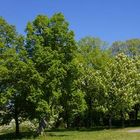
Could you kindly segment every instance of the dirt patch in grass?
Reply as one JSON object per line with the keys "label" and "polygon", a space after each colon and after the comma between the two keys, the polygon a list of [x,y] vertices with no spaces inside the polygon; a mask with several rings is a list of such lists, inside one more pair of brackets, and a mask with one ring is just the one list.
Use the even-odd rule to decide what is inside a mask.
{"label": "dirt patch in grass", "polygon": [[135,130],[130,130],[127,132],[134,133],[140,133],[140,129],[133,129]]}

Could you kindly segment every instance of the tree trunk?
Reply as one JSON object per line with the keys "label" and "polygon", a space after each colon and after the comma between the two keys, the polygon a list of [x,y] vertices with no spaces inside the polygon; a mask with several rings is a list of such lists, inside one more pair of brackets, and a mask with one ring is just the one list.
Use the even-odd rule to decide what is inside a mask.
{"label": "tree trunk", "polygon": [[93,106],[91,97],[89,97],[88,106],[89,104],[88,111],[88,120],[89,122],[88,127],[90,127],[90,129],[93,125],[93,121],[92,112],[92,106]]}
{"label": "tree trunk", "polygon": [[122,128],[126,127],[125,126],[125,121],[123,117],[122,119]]}
{"label": "tree trunk", "polygon": [[137,120],[139,108],[139,107],[138,103],[136,106],[135,104],[135,124],[137,124]]}
{"label": "tree trunk", "polygon": [[36,132],[38,132],[35,134],[39,135],[43,133],[47,125],[47,123],[46,118],[42,118],[39,123],[39,125]]}
{"label": "tree trunk", "polygon": [[19,125],[18,114],[16,106],[15,109],[15,118],[13,119],[15,119],[16,131],[15,129],[16,136],[19,135]]}
{"label": "tree trunk", "polygon": [[138,109],[136,109],[135,112],[135,124],[137,124],[138,111]]}
{"label": "tree trunk", "polygon": [[129,124],[130,126],[133,125],[133,114],[134,114],[132,110],[131,112],[129,112],[128,116],[129,114]]}
{"label": "tree trunk", "polygon": [[111,130],[112,126],[112,116],[110,114],[109,119],[109,127]]}
{"label": "tree trunk", "polygon": [[67,114],[66,122],[66,126],[65,126],[68,130],[70,127],[69,116]]}
{"label": "tree trunk", "polygon": [[121,116],[122,128],[126,127],[125,126],[125,120],[124,115],[122,110],[121,112]]}

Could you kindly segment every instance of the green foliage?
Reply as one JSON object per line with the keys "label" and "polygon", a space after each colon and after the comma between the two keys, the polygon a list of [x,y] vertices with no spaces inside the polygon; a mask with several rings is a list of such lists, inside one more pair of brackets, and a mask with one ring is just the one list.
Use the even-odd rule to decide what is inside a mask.
{"label": "green foliage", "polygon": [[[27,32],[27,46],[26,46],[31,57],[35,65],[35,67],[40,74],[44,77],[44,80],[42,88],[43,92],[43,99],[40,104],[46,104],[46,105],[48,109],[47,113],[44,109],[44,115],[49,112],[50,116],[51,116],[55,114],[64,114],[60,117],[63,117],[67,124],[69,119],[75,114],[79,112],[83,109],[82,105],[85,104],[84,102],[82,93],[78,90],[74,83],[76,77],[76,71],[75,65],[73,62],[74,54],[76,50],[76,46],[74,38],[74,33],[68,28],[68,24],[65,20],[63,15],[60,13],[54,15],[50,18],[41,15],[37,16],[35,20],[32,22],[28,23],[26,30]],[[43,112],[43,108],[40,108],[40,111]]]}
{"label": "green foliage", "polygon": [[81,126],[92,127],[96,125],[104,125],[106,120],[111,119],[118,120],[127,118],[131,119],[131,114],[135,113],[135,121],[138,115],[140,100],[140,61],[139,57],[140,47],[140,39],[133,39],[122,42],[114,42],[111,47],[112,48],[106,49],[108,44],[98,38],[90,37],[85,37],[76,43],[74,36],[74,32],[69,29],[69,24],[61,13],[57,13],[50,18],[44,15],[38,15],[33,21],[28,23],[26,29],[26,36],[18,35],[14,26],[10,25],[2,18],[0,18],[0,123],[7,124],[13,119],[15,119],[16,127],[16,131],[18,134],[19,124],[24,120],[34,120],[32,119],[41,120],[46,119],[50,127],[59,127],[60,123],[64,123],[64,126],[69,127],[79,127]]}
{"label": "green foliage", "polygon": [[24,42],[23,37],[18,35],[13,27],[13,26],[8,25],[6,22],[2,22],[1,28],[0,32],[4,32],[3,31],[2,25],[5,28],[10,29],[12,30],[6,30],[5,34],[4,34],[3,38],[8,38],[8,40],[2,40],[3,46],[3,48],[1,52],[0,63],[0,101],[1,109],[3,113],[1,116],[0,123],[8,123],[13,119],[15,119],[16,123],[16,127],[18,127],[16,130],[17,134],[19,131],[19,123],[23,120],[29,118],[33,118],[37,108],[38,108],[38,100],[39,102],[41,95],[42,97],[42,92],[40,88],[44,80],[36,70],[32,61],[27,56],[27,52],[25,48],[24,47]]}
{"label": "green foliage", "polygon": [[75,60],[76,65],[78,66],[79,72],[79,77],[78,82],[80,86],[79,87],[83,92],[85,95],[84,97],[86,101],[87,106],[86,111],[85,113],[87,117],[86,119],[89,120],[85,123],[89,123],[87,125],[91,127],[94,123],[93,119],[96,115],[95,114],[103,110],[101,105],[99,103],[99,97],[101,101],[102,100],[101,93],[102,95],[101,90],[99,84],[101,79],[100,78],[100,74],[102,70],[106,65],[107,61],[109,61],[110,60],[108,52],[104,50],[104,51],[101,49],[102,47],[105,43],[99,39],[95,38],[88,37],[81,39],[78,43],[78,51],[77,56]]}
{"label": "green foliage", "polygon": [[108,64],[103,72],[101,76],[101,88],[103,89],[104,93],[104,105],[103,105],[108,113],[112,116],[120,113],[121,112],[124,114],[132,110],[133,106],[136,104],[137,98],[136,90],[135,86],[136,80],[138,76],[137,69],[135,63],[135,61],[131,58],[130,58],[123,54],[118,54],[114,60],[109,63]]}

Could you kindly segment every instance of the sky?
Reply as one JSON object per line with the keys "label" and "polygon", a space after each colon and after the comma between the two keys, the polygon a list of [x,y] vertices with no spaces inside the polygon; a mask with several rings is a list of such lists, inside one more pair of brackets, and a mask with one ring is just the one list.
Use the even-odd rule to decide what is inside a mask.
{"label": "sky", "polygon": [[140,0],[0,0],[0,15],[10,24],[15,25],[19,33],[24,34],[24,32],[27,22],[34,20],[37,15],[41,14],[46,15],[50,17],[55,13],[62,12],[70,25],[70,29],[75,32],[75,39],[78,40],[86,36],[98,37],[103,40],[109,43],[116,41],[122,41],[127,40],[133,38],[140,38]]}

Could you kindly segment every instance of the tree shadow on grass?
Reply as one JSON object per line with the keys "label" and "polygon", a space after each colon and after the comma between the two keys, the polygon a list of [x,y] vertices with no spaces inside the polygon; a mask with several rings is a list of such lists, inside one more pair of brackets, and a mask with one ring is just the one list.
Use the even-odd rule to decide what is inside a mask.
{"label": "tree shadow on grass", "polygon": [[21,139],[28,139],[35,138],[36,137],[34,132],[20,132],[20,133],[17,137],[14,132],[10,132],[12,133],[0,134],[0,140],[14,140],[18,139],[16,140]]}
{"label": "tree shadow on grass", "polygon": [[[12,133],[8,133],[0,134],[0,140],[13,140],[28,139],[34,139],[38,137],[36,134],[35,136],[35,132],[20,132],[20,133],[17,137],[14,132],[10,132]],[[51,137],[65,137],[70,135],[64,134],[55,134],[48,132],[50,133],[45,132],[44,134]]]}
{"label": "tree shadow on grass", "polygon": [[64,134],[58,134],[48,133],[47,136],[54,137],[65,137],[70,135]]}
{"label": "tree shadow on grass", "polygon": [[101,131],[109,128],[105,127],[97,127],[95,128],[79,128],[65,129],[54,129],[44,131],[46,132],[61,132],[74,131],[84,131],[82,132],[86,131],[84,132],[89,131]]}
{"label": "tree shadow on grass", "polygon": [[[84,128],[86,127],[80,128],[74,128],[70,129],[72,128],[66,129],[64,128],[63,130],[62,128],[54,129],[47,130],[44,132],[48,133],[46,132],[62,132],[73,131],[86,132],[93,131],[97,131],[110,130],[110,129],[113,130],[122,129],[122,127],[120,126],[114,126],[111,128],[108,127],[110,126],[102,126],[104,127],[100,126],[99,127],[89,128]],[[125,128],[127,128],[126,126]]]}

